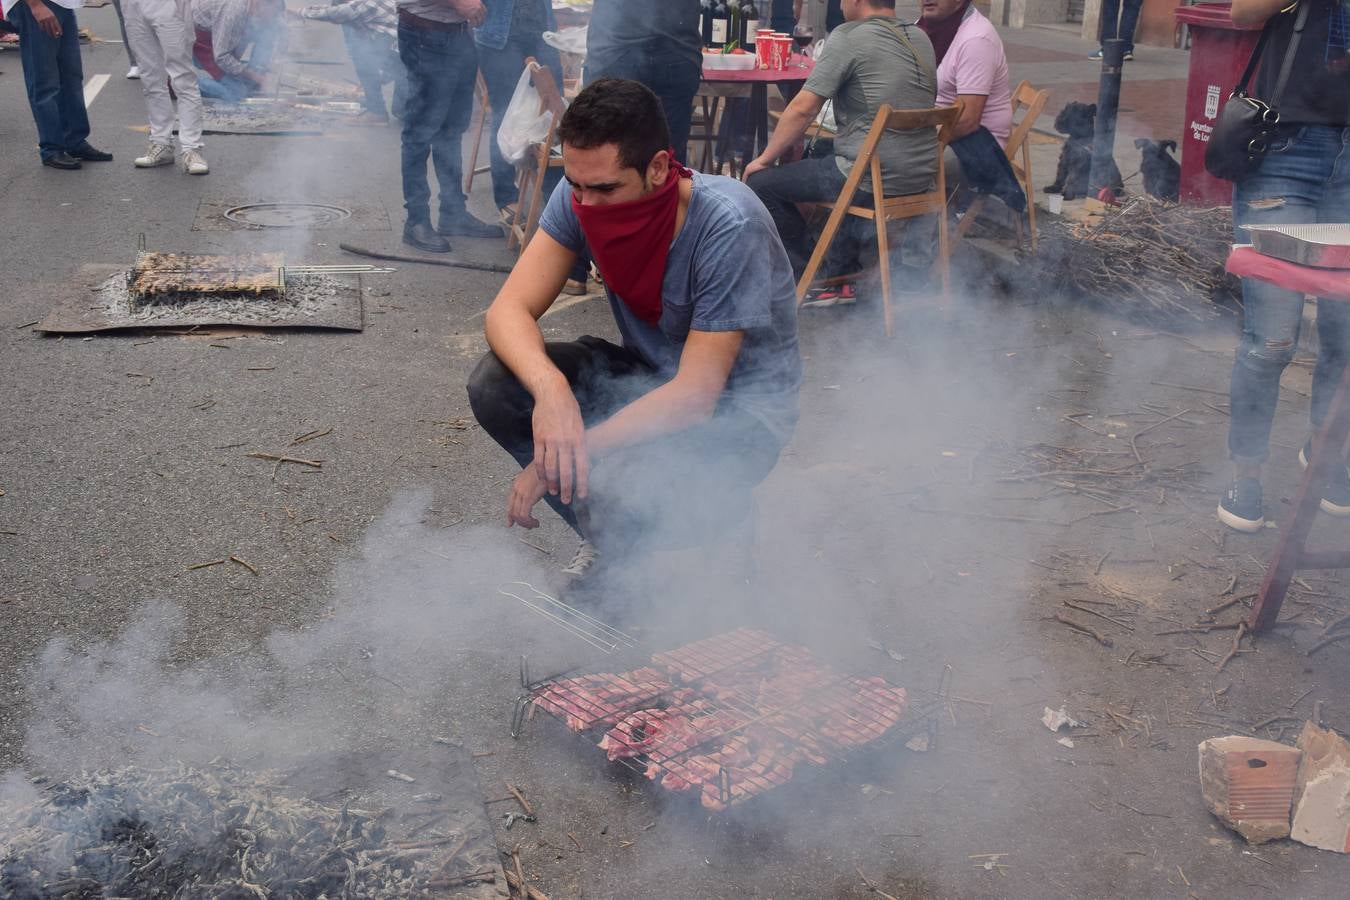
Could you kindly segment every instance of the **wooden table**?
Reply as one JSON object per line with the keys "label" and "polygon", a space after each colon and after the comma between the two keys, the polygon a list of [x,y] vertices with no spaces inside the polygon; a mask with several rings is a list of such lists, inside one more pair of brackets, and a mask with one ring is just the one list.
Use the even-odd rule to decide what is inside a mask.
{"label": "wooden table", "polygon": [[[790,67],[780,70],[757,69],[739,70],[703,69],[702,78],[703,84],[710,90],[703,96],[720,98],[727,95],[728,89],[739,87],[749,87],[749,119],[751,134],[751,155],[756,157],[767,144],[769,131],[768,118],[768,88],[770,84],[779,86],[796,85],[799,89],[814,68],[814,61],[794,56]],[[705,100],[704,113],[709,114]]]}
{"label": "wooden table", "polygon": [[[1290,583],[1298,569],[1329,569],[1350,568],[1350,551],[1308,550],[1305,544],[1319,508],[1323,489],[1337,466],[1344,465],[1342,449],[1350,432],[1350,366],[1347,366],[1331,402],[1326,419],[1313,439],[1311,456],[1292,503],[1292,513],[1288,521],[1281,524],[1279,538],[1266,570],[1266,575],[1247,621],[1248,628],[1255,633],[1274,625]],[[1236,275],[1255,278],[1281,287],[1335,300],[1350,302],[1350,270],[1315,269],[1261,255],[1248,245],[1234,248],[1226,269]]]}

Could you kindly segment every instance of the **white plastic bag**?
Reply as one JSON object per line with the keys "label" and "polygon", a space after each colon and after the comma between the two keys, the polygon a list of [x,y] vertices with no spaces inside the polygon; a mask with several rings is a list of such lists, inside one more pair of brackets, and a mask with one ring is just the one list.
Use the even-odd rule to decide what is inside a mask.
{"label": "white plastic bag", "polygon": [[513,165],[524,159],[529,147],[546,139],[550,124],[550,116],[547,111],[541,112],[541,99],[531,80],[531,70],[527,67],[521,74],[497,135],[498,144],[504,158]]}
{"label": "white plastic bag", "polygon": [[542,36],[545,43],[561,52],[585,58],[587,51],[588,28],[583,26],[565,28],[555,32],[545,31]]}

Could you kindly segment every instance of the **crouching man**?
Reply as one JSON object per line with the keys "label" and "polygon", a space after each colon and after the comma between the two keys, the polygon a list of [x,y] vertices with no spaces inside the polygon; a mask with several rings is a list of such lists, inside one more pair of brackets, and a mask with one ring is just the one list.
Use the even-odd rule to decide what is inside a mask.
{"label": "crouching man", "polygon": [[[634,81],[602,77],[574,99],[559,127],[566,178],[552,194],[535,235],[486,314],[486,337],[491,350],[478,364],[467,387],[478,423],[522,466],[507,499],[507,526],[538,527],[533,509],[543,498],[583,539],[567,574],[592,575],[599,559],[621,559],[650,549],[710,542],[747,518],[751,491],[773,468],[795,425],[801,372],[791,268],[769,213],[749,189],[734,179],[693,173],[674,160],[661,103],[650,90]],[[545,342],[538,321],[556,300],[575,258],[588,246],[603,277],[622,344],[587,335],[570,342]]]}

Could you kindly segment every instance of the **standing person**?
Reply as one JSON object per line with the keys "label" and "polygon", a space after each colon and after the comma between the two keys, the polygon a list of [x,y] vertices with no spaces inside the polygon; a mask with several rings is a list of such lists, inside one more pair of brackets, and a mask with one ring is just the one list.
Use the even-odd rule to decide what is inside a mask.
{"label": "standing person", "polygon": [[[1231,17],[1237,26],[1257,26],[1274,18],[1273,31],[1262,58],[1253,95],[1273,102],[1280,115],[1279,136],[1255,172],[1235,185],[1233,207],[1236,240],[1247,240],[1241,225],[1339,223],[1350,221],[1350,9],[1342,0],[1306,0],[1284,11],[1285,0],[1234,0]],[[1305,296],[1260,280],[1243,278],[1244,324],[1232,371],[1228,446],[1235,470],[1234,484],[1221,500],[1217,512],[1220,522],[1242,532],[1258,532],[1264,527],[1260,471],[1269,454],[1269,442],[1281,375],[1294,355],[1302,323]],[[1319,299],[1317,305],[1318,355],[1313,375],[1310,421],[1314,432],[1322,425],[1350,353],[1350,303]],[[1350,477],[1342,465],[1322,493],[1321,510],[1336,516],[1350,516]],[[1275,99],[1275,86],[1292,41],[1299,14],[1307,16],[1293,56],[1291,74],[1282,95]],[[1311,441],[1299,452],[1299,462],[1306,466]]]}
{"label": "standing person", "polygon": [[[398,0],[398,51],[407,71],[408,93],[401,142],[401,165],[406,218],[402,241],[427,252],[449,252],[452,248],[445,236],[500,237],[500,229],[480,221],[469,213],[462,185],[462,137],[471,117],[477,70],[477,57],[470,29],[484,22],[487,12],[481,0]],[[430,216],[430,188],[427,173],[428,156],[435,170],[439,188],[439,220],[433,229]]]}
{"label": "standing person", "polygon": [[129,68],[125,77],[131,80],[139,79],[142,74],[137,62],[137,58],[128,35],[126,24],[126,20],[122,6],[121,0],[111,0],[119,21],[119,30],[123,41],[124,49],[128,58]]}
{"label": "standing person", "polygon": [[388,113],[383,94],[383,84],[394,82],[393,111],[396,118],[402,118],[406,101],[406,74],[397,49],[397,8],[395,0],[338,0],[330,5],[309,5],[299,10],[298,16],[303,19],[341,24],[345,42],[364,96],[364,111],[352,121],[360,125],[384,125],[388,123]]}
{"label": "standing person", "polygon": [[[560,137],[567,183],[559,183],[541,217],[540,227],[486,313],[485,332],[491,350],[476,367],[467,384],[471,407],[482,428],[522,466],[506,502],[506,523],[537,528],[533,510],[542,498],[583,538],[566,574],[595,576],[599,560],[712,540],[749,518],[753,488],[771,471],[796,424],[801,373],[793,286],[784,254],[767,212],[746,187],[731,178],[694,173],[674,161],[661,103],[649,89],[630,80],[606,78],[593,82],[577,96],[561,120]],[[569,269],[584,245],[590,245],[599,264],[622,346],[588,335],[571,342],[546,342],[538,321],[554,302]]]}
{"label": "standing person", "polygon": [[1144,0],[1102,0],[1101,5],[1099,25],[1099,49],[1089,55],[1089,59],[1102,60],[1104,41],[1120,38],[1124,43],[1124,61],[1134,60],[1134,37]]}
{"label": "standing person", "polygon": [[651,89],[661,101],[677,159],[685,158],[692,117],[692,103],[701,81],[702,63],[702,41],[699,0],[595,0],[587,38],[586,83],[608,76],[636,80]]}
{"label": "standing person", "polygon": [[531,57],[551,69],[560,91],[563,80],[561,61],[557,50],[543,41],[543,31],[556,29],[550,0],[486,0],[488,18],[475,31],[479,67],[485,83],[493,115],[492,136],[489,142],[492,187],[495,204],[506,220],[512,207],[518,200],[514,166],[503,157],[496,138],[518,81],[524,69],[524,59]]}
{"label": "standing person", "polygon": [[192,57],[194,34],[186,13],[176,0],[124,0],[128,33],[132,48],[143,65],[141,84],[147,107],[150,125],[150,139],[147,153],[133,161],[136,167],[149,169],[174,163],[173,132],[175,108],[169,85],[176,96],[179,125],[179,163],[185,174],[207,175],[209,167],[201,152],[203,105]]}
{"label": "standing person", "polygon": [[[834,200],[840,192],[882,104],[897,109],[931,109],[936,95],[934,58],[931,43],[921,30],[896,22],[895,0],[844,0],[847,22],[834,31],[801,91],[787,107],[762,154],[745,167],[745,180],[771,213],[796,274],[803,273],[815,244],[797,203]],[[888,133],[877,148],[888,197],[930,191],[936,174],[936,129]],[[838,131],[832,155],[777,165],[778,160],[801,140],[827,100],[833,100]],[[871,191],[866,180],[860,190]]]}
{"label": "standing person", "polygon": [[64,170],[80,169],[83,161],[111,161],[114,155],[95,149],[87,140],[90,129],[83,93],[82,63],[75,10],[83,6],[83,0],[0,0],[0,12],[16,29],[20,37],[20,57],[28,100],[37,130],[40,159],[44,166]]}

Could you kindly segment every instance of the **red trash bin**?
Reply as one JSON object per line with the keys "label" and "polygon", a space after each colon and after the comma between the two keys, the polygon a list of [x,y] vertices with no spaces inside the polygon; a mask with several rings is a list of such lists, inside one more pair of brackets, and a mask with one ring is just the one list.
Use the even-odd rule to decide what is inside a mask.
{"label": "red trash bin", "polygon": [[1182,203],[1200,206],[1230,205],[1232,197],[1232,183],[1212,177],[1204,168],[1205,147],[1221,107],[1235,87],[1258,39],[1260,26],[1236,26],[1231,20],[1231,5],[1227,3],[1202,3],[1192,6],[1182,6],[1175,11],[1176,20],[1189,26],[1191,35],[1189,71],[1181,152],[1180,199]]}

